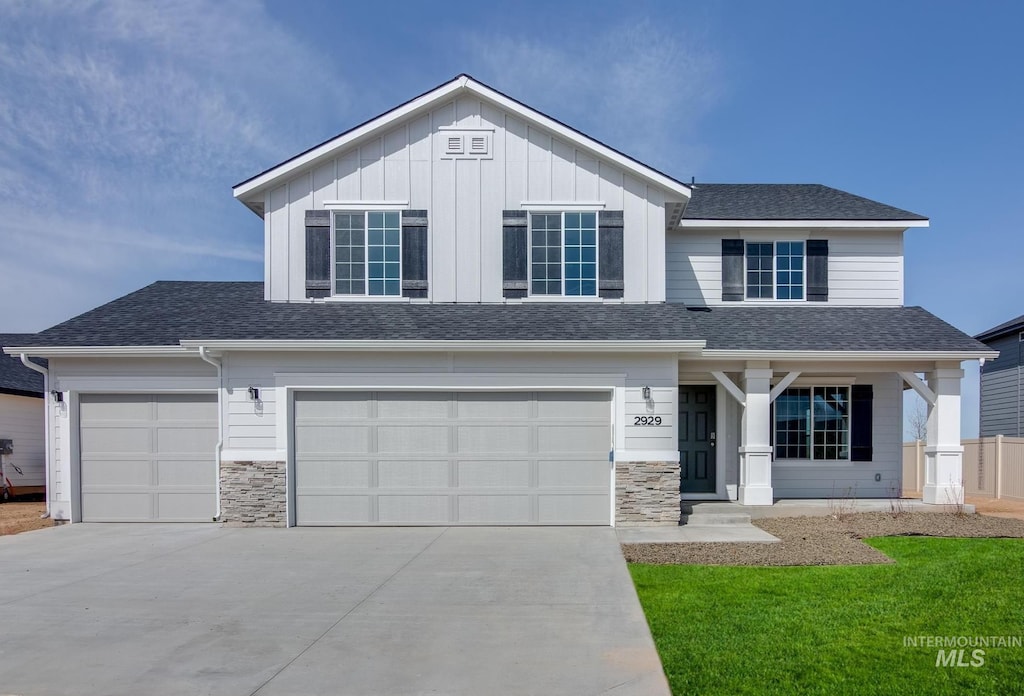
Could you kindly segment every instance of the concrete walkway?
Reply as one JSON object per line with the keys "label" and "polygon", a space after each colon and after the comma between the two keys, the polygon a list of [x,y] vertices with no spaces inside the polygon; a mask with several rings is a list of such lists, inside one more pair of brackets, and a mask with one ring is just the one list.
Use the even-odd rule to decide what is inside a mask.
{"label": "concrete walkway", "polygon": [[612,528],[223,529],[213,525],[117,525],[79,524],[0,538],[0,692],[15,694],[209,694],[213,695],[356,694],[668,694],[667,683]]}

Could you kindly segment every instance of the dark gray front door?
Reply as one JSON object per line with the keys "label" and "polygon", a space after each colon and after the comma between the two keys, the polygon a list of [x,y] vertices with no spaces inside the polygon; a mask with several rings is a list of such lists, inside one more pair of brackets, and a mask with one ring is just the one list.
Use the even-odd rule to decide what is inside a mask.
{"label": "dark gray front door", "polygon": [[693,386],[679,385],[679,441],[681,476],[680,490],[684,493],[715,493],[716,489],[716,432],[715,416],[716,410],[716,386]]}

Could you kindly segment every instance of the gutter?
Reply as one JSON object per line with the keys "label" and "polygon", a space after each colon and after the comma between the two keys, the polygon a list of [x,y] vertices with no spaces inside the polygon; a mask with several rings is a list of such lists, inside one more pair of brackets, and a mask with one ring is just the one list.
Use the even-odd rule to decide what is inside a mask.
{"label": "gutter", "polygon": [[44,461],[45,465],[46,507],[46,512],[43,518],[49,518],[51,514],[51,450],[51,438],[52,434],[50,421],[51,399],[49,392],[49,370],[42,366],[29,360],[26,352],[19,353],[20,360],[24,366],[43,375],[44,383],[43,391],[44,405],[44,430],[46,438],[46,443]]}
{"label": "gutter", "polygon": [[224,438],[224,426],[223,403],[222,395],[224,390],[222,360],[210,356],[206,346],[198,346],[199,357],[216,368],[218,380],[217,401],[218,423],[218,440],[215,446],[216,483],[216,513],[213,521],[219,521],[222,513],[221,506],[221,486],[220,479],[221,463]]}
{"label": "gutter", "polygon": [[941,360],[958,361],[991,359],[998,356],[998,351],[850,351],[768,350],[760,351],[711,349],[702,351],[703,358],[762,360],[809,360],[826,361],[849,360],[878,361],[922,360]]}
{"label": "gutter", "polygon": [[249,351],[352,351],[385,352],[420,351],[451,352],[570,352],[574,353],[605,352],[657,353],[700,352],[705,346],[705,340],[595,340],[591,341],[563,340],[249,340],[181,340],[181,346],[185,348],[203,348],[218,350]]}

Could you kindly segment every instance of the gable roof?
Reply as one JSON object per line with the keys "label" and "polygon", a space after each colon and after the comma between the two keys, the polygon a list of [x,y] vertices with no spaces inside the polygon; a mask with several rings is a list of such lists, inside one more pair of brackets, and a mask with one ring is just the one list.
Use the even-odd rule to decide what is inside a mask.
{"label": "gable roof", "polygon": [[[0,353],[0,393],[24,396],[43,396],[44,390],[44,382],[42,374],[24,366],[18,356],[10,356]],[[0,334],[0,347],[32,344],[35,340],[35,334]],[[47,360],[35,360],[43,366],[47,366]]]}
{"label": "gable roof", "polygon": [[999,338],[1009,334],[1024,331],[1024,314],[980,333],[975,336],[976,339],[983,342]]}
{"label": "gable roof", "polygon": [[881,221],[928,221],[926,217],[837,189],[818,184],[709,184],[699,183],[692,186],[693,194],[682,216],[683,220],[766,220]]}
{"label": "gable roof", "polygon": [[685,201],[690,197],[690,190],[687,185],[585,134],[580,131],[517,100],[463,73],[448,81],[363,123],[308,149],[233,186],[234,197],[262,216],[262,200],[253,200],[254,195],[274,186],[297,171],[330,158],[359,140],[379,135],[397,121],[429,110],[438,105],[461,94],[470,93],[537,124],[600,158],[613,162],[641,178],[676,193]]}

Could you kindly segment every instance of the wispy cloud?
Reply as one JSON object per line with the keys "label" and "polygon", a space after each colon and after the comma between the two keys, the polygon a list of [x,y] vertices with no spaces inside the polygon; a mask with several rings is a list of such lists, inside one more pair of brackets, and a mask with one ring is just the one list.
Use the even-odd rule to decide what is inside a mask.
{"label": "wispy cloud", "polygon": [[[0,2],[0,25],[5,27],[0,49],[0,222],[6,264],[32,270],[35,283],[50,287],[67,283],[86,296],[86,307],[152,280],[157,269],[167,277],[187,277],[220,262],[251,265],[250,276],[261,277],[262,242],[258,221],[230,199],[229,184],[308,145],[323,130],[320,113],[344,114],[347,92],[342,79],[323,80],[322,58],[257,4],[240,0],[152,2],[18,1]],[[82,306],[25,304],[26,274],[0,274],[0,326],[5,330],[36,330],[65,317]],[[88,282],[88,275],[99,270],[117,282]]]}
{"label": "wispy cloud", "polygon": [[718,60],[715,53],[696,32],[672,31],[644,18],[592,31],[558,34],[557,41],[548,36],[475,35],[467,47],[483,70],[479,76],[513,96],[523,96],[536,107],[648,163],[680,177],[693,169],[705,155],[703,146],[696,140],[696,127],[719,97]]}

